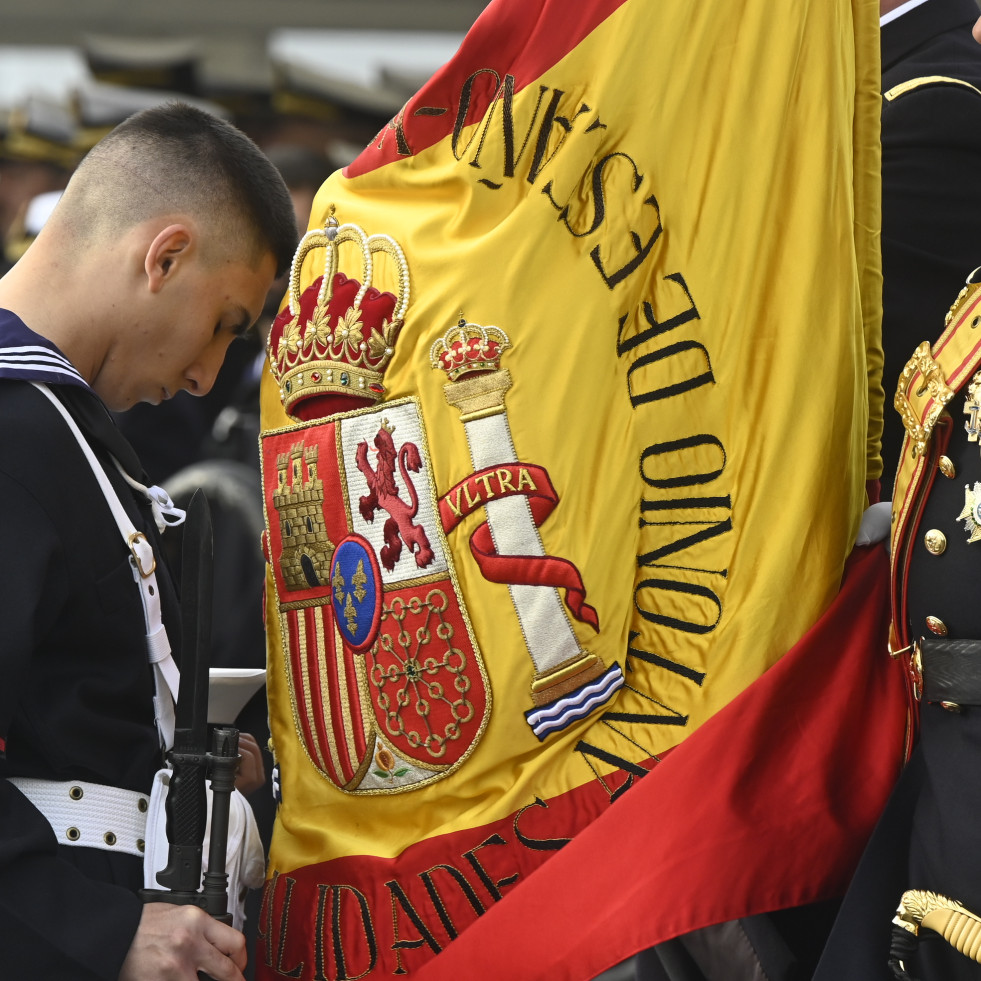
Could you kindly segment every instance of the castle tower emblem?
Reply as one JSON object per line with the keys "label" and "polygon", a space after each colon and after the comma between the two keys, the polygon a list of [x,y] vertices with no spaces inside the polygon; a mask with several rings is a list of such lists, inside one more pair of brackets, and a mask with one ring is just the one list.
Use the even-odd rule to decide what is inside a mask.
{"label": "castle tower emblem", "polygon": [[282,453],[277,456],[277,489],[273,496],[273,505],[278,514],[283,547],[281,563],[284,579],[291,590],[322,586],[327,580],[334,548],[326,532],[323,514],[323,485],[317,474],[318,446],[305,447],[301,441],[292,446],[289,453]]}

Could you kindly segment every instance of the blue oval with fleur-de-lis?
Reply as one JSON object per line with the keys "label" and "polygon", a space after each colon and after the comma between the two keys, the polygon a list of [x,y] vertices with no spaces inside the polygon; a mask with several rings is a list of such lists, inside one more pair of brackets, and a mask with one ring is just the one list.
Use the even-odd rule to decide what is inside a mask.
{"label": "blue oval with fleur-de-lis", "polygon": [[371,544],[360,535],[351,535],[342,540],[335,549],[330,568],[331,601],[339,633],[349,647],[356,651],[364,651],[375,642],[380,621],[383,593],[382,580],[378,562]]}

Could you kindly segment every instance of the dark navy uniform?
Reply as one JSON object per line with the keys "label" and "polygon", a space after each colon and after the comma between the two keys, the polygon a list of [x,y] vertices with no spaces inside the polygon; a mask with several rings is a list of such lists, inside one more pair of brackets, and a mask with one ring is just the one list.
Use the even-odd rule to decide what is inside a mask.
{"label": "dark navy uniform", "polygon": [[[981,609],[976,580],[981,568],[981,456],[977,433],[981,387],[981,286],[974,285],[962,293],[938,342],[921,345],[900,378],[906,437],[893,500],[892,568],[894,609],[890,644],[898,670],[908,670],[911,684],[911,721],[919,721],[919,739],[854,878],[814,981],[885,981],[895,976],[889,966],[891,946],[899,942],[902,963],[911,976],[926,981],[981,979],[981,965],[962,955],[932,930],[920,929],[918,942],[893,929],[891,920],[907,890],[934,892],[981,915]],[[976,651],[955,649],[956,641],[979,641]]]}
{"label": "dark navy uniform", "polygon": [[[56,410],[27,380],[17,380],[19,360],[8,352],[25,344],[54,348],[6,311],[0,311],[0,682],[0,904],[0,977],[63,980],[115,979],[136,931],[142,906],[134,891],[142,885],[142,862],[137,856],[59,844],[49,823],[5,777],[18,776],[87,781],[146,793],[162,759],[151,706],[155,686],[147,655],[143,609],[128,561],[129,555],[105,499],[76,440]],[[111,463],[111,453],[134,478],[143,479],[138,460],[113,423],[103,403],[80,378],[38,372],[70,412],[91,445],[137,529],[142,529],[161,555],[154,520]],[[177,654],[179,604],[168,576],[160,572],[164,623]]]}
{"label": "dark navy uniform", "polygon": [[929,0],[881,27],[882,91],[893,95],[882,100],[882,219],[884,388],[886,396],[883,442],[884,479],[883,496],[888,500],[903,434],[902,424],[890,405],[899,374],[916,345],[937,335],[935,326],[963,284],[966,273],[981,263],[981,243],[976,230],[981,208],[981,96],[967,85],[938,81],[902,88],[912,80],[942,77],[981,86],[981,47],[972,39],[971,28],[979,13],[975,0]]}

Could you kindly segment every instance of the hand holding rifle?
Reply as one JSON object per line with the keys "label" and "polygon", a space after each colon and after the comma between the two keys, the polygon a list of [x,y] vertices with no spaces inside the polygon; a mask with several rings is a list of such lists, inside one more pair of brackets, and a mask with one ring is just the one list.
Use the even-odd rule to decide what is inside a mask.
{"label": "hand holding rifle", "polygon": [[[140,981],[144,978],[196,981],[201,970],[217,981],[239,981],[245,962],[244,937],[229,926],[226,857],[230,797],[239,760],[237,729],[216,728],[212,752],[206,752],[212,576],[212,536],[210,512],[204,494],[199,490],[193,495],[188,510],[184,534],[182,566],[182,665],[173,748],[169,756],[172,773],[166,804],[168,864],[156,877],[161,889],[145,889],[140,892],[145,904],[140,926],[120,976],[120,981]],[[209,862],[202,890],[202,855],[207,817],[206,781],[211,778],[212,802]],[[161,959],[171,973],[161,973]]]}

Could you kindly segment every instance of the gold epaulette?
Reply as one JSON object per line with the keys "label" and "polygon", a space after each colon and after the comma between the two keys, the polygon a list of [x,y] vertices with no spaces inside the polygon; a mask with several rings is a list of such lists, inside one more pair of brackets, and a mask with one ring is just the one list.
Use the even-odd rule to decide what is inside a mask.
{"label": "gold epaulette", "polygon": [[906,551],[902,545],[907,539],[907,528],[922,502],[921,487],[932,466],[931,437],[946,405],[981,365],[981,283],[969,282],[979,270],[974,270],[946,316],[944,332],[932,346],[928,341],[920,344],[900,376],[894,403],[902,418],[906,432],[894,487],[891,535],[893,618],[890,633],[890,650],[897,655],[909,646],[900,601]]}

